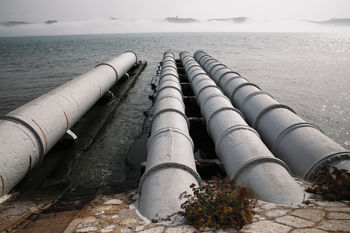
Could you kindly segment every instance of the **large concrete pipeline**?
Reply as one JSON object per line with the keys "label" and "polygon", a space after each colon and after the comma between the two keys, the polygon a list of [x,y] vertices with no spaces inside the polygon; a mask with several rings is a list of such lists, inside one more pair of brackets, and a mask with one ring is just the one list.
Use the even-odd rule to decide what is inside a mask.
{"label": "large concrete pipeline", "polygon": [[265,143],[276,156],[288,164],[292,171],[295,175],[307,180],[313,180],[323,166],[327,165],[337,167],[337,168],[350,170],[350,152],[345,149],[325,135],[317,126],[306,122],[298,116],[295,113],[291,108],[278,102],[269,94],[263,91],[257,86],[235,72],[229,69],[224,65],[202,51],[197,51],[194,56],[197,60],[211,76],[218,85],[230,99],[235,107],[241,111],[246,118],[249,124],[257,130]]}
{"label": "large concrete pipeline", "polygon": [[185,106],[183,102],[182,95],[181,86],[179,82],[174,55],[169,52],[164,53],[156,100],[154,106],[154,111],[151,134],[147,147],[147,162],[145,172],[142,177],[139,184],[139,193],[138,208],[141,214],[149,219],[153,219],[164,218],[172,214],[181,210],[181,205],[182,201],[178,200],[181,192],[185,191],[191,192],[190,185],[194,183],[197,186],[201,186],[201,179],[196,170],[193,151],[193,143],[188,130],[188,121],[185,112]]}
{"label": "large concrete pipeline", "polygon": [[283,204],[297,204],[302,202],[303,198],[303,191],[289,174],[288,169],[284,162],[274,157],[272,154],[260,139],[258,133],[245,122],[240,112],[232,106],[230,101],[220,90],[214,82],[210,79],[206,73],[193,58],[189,53],[183,52],[179,54],[183,63],[191,85],[202,113],[205,118],[208,132],[215,144],[215,149],[218,157],[222,160],[227,176],[231,179],[236,179],[237,183],[250,186],[260,199],[264,201]]}
{"label": "large concrete pipeline", "polygon": [[137,55],[133,52],[126,52],[111,60],[100,64],[90,71],[74,79],[38,98],[20,107],[4,116],[0,116],[0,191],[1,195],[9,193],[14,186],[25,176],[28,171],[42,160],[47,152],[59,141],[66,132],[71,132],[70,129],[100,98],[107,91],[137,62]]}

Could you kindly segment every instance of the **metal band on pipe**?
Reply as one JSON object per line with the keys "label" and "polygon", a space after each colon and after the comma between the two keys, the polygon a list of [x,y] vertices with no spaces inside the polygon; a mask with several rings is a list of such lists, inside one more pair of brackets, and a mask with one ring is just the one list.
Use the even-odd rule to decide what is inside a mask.
{"label": "metal band on pipe", "polygon": [[115,71],[116,75],[116,80],[119,80],[119,75],[116,69],[111,65],[107,63],[101,63],[95,66],[96,69],[99,65],[100,66],[105,65],[110,67]]}
{"label": "metal band on pipe", "polygon": [[165,108],[159,111],[151,117],[154,119],[161,114],[165,112],[175,112],[181,115],[185,119],[188,126],[188,130],[190,128],[190,124],[188,119],[186,115],[182,112],[176,109],[170,108]]}
{"label": "metal band on pipe", "polygon": [[[241,76],[241,75],[236,72],[232,71],[226,71],[228,72],[224,72],[223,75],[222,73],[218,79],[217,83],[219,84],[217,85],[221,85],[220,83],[222,78],[226,75],[231,73],[234,74],[239,75],[237,76],[232,77],[228,80],[231,80],[235,78],[241,78],[247,81],[248,83],[249,81],[245,78]],[[224,85],[226,84],[221,84]]]}
{"label": "metal band on pipe", "polygon": [[174,96],[168,95],[167,96],[163,96],[159,98],[156,98],[155,104],[156,103],[161,100],[167,98],[172,98],[177,100],[182,103],[184,109],[185,109],[185,105],[182,100],[182,98],[180,99]]}
{"label": "metal band on pipe", "polygon": [[227,74],[232,72],[228,72],[224,74],[220,77],[220,78],[218,82],[218,83],[220,86],[224,86],[228,85],[229,82],[235,79],[240,78],[241,78],[246,81],[249,82],[245,77],[241,76],[234,76],[229,78],[226,82],[221,84],[220,81],[221,83],[221,79]]}
{"label": "metal band on pipe", "polygon": [[207,72],[206,74],[203,70],[202,72],[198,73],[191,77],[191,83],[193,79],[194,81],[194,78],[198,77],[200,75],[204,75],[208,77],[209,80],[209,77],[207,76]]}
{"label": "metal band on pipe", "polygon": [[160,80],[165,76],[170,75],[168,76],[173,76],[177,78],[179,81],[179,77],[176,75],[172,73],[164,73],[166,74],[162,74],[159,78]]}
{"label": "metal band on pipe", "polygon": [[[287,134],[295,129],[305,127],[309,127],[314,128],[322,132],[322,130],[317,126],[313,124],[305,122],[299,122],[301,123],[296,123],[290,126],[285,129],[278,135],[276,139],[273,143],[271,148],[272,150],[273,151],[277,153],[278,149],[278,146],[283,137]],[[281,106],[277,106],[274,108],[268,109],[266,112],[273,109],[277,108],[281,108]],[[290,110],[288,106],[284,105],[284,107],[286,106],[288,110]],[[261,115],[265,113],[265,112],[261,114]]]}
{"label": "metal band on pipe", "polygon": [[129,52],[134,54],[136,59],[135,64],[136,64],[138,60],[137,55],[134,51],[128,50],[130,51],[126,51],[123,53],[125,53]]}
{"label": "metal band on pipe", "polygon": [[[215,88],[221,91],[217,85],[213,84],[209,84],[209,85],[203,87],[198,91],[197,96],[199,97],[203,90],[207,89],[208,88]],[[199,83],[203,80],[200,80],[200,82],[197,83],[198,86],[198,83]],[[202,79],[204,80],[206,79]]]}
{"label": "metal band on pipe", "polygon": [[304,177],[304,178],[309,180],[313,180],[315,176],[322,167],[326,166],[326,165],[338,160],[349,160],[350,158],[350,151],[343,151],[345,152],[340,152],[334,153],[325,157],[321,160],[319,161],[311,167]]}
{"label": "metal band on pipe", "polygon": [[268,93],[264,91],[256,91],[258,92],[254,92],[245,97],[239,105],[238,109],[239,107],[239,109],[243,108],[243,107],[246,103],[248,101],[253,97],[257,95],[261,95],[263,94],[268,96],[272,98],[272,99],[276,99],[273,96]]}
{"label": "metal band on pipe", "polygon": [[[178,91],[181,95],[182,96],[183,96],[182,91],[178,88],[174,86],[165,86],[161,87],[158,91],[158,93],[165,89],[170,88],[172,88]],[[166,80],[169,81],[176,83],[174,82],[178,83],[176,81],[172,80]],[[158,97],[158,94],[157,95]]]}
{"label": "metal band on pipe", "polygon": [[220,112],[228,110],[230,110],[237,113],[244,119],[244,117],[241,112],[237,109],[233,107],[222,107],[222,108],[215,110],[209,117],[207,121],[207,124],[209,127],[207,127],[208,134],[210,135],[209,128],[210,127],[210,123],[213,117]]}
{"label": "metal band on pipe", "polygon": [[217,141],[215,145],[215,151],[218,151],[218,148],[221,143],[222,139],[226,137],[229,134],[237,130],[246,130],[250,131],[254,133],[260,138],[260,136],[257,132],[257,131],[247,125],[235,125],[231,127],[230,127],[227,129],[219,136]]}
{"label": "metal band on pipe", "polygon": [[262,89],[257,85],[253,83],[247,82],[248,83],[243,83],[237,86],[233,91],[230,96],[231,99],[233,99],[233,97],[240,88],[246,86],[253,86],[259,89],[260,90]]}
{"label": "metal band on pipe", "polygon": [[206,62],[205,60],[203,64],[201,64],[204,68],[206,64],[206,63],[210,61],[215,61],[219,62],[217,60],[213,58],[210,58],[206,60]]}
{"label": "metal band on pipe", "polygon": [[37,145],[39,149],[39,161],[43,161],[42,160],[44,157],[44,145],[40,137],[40,136],[32,126],[23,120],[20,119],[16,117],[10,116],[4,115],[6,116],[0,116],[0,120],[8,121],[16,123],[21,125],[28,129],[33,135],[36,141],[37,141]]}
{"label": "metal band on pipe", "polygon": [[155,166],[145,172],[141,178],[139,183],[138,192],[140,196],[141,194],[143,184],[147,178],[152,173],[158,170],[160,170],[166,168],[177,168],[185,171],[189,173],[196,179],[201,189],[203,187],[203,183],[198,173],[190,167],[186,165],[179,163],[171,162],[167,162],[169,163],[163,163]]}
{"label": "metal band on pipe", "polygon": [[245,162],[242,166],[237,169],[232,174],[232,179],[236,179],[244,169],[248,168],[248,167],[257,163],[265,163],[267,162],[276,163],[282,166],[287,170],[289,174],[292,174],[290,168],[281,160],[274,157],[257,157],[259,158],[254,158]]}
{"label": "metal band on pipe", "polygon": [[[272,105],[271,105],[262,110],[258,115],[253,123],[252,122],[252,127],[257,128],[259,122],[263,115],[267,112],[271,110],[279,108],[283,108],[289,110],[294,113],[296,112],[290,107],[286,105],[282,104],[274,104]],[[309,123],[307,123],[310,125],[313,125]],[[322,132],[320,129],[319,130]],[[316,125],[315,127],[317,127]]]}
{"label": "metal band on pipe", "polygon": [[211,74],[211,73],[215,67],[220,66],[225,67],[223,68],[228,68],[226,66],[218,62],[217,64],[213,65],[210,69],[208,73]]}

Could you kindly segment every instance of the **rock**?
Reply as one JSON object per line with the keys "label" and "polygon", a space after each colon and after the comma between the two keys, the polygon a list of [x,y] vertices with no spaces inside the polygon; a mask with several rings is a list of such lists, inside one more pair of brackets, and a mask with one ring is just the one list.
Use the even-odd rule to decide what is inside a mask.
{"label": "rock", "polygon": [[289,210],[287,209],[273,209],[275,210],[270,210],[265,212],[265,216],[271,218],[272,218],[280,217],[286,214]]}
{"label": "rock", "polygon": [[319,229],[311,228],[305,228],[303,229],[297,229],[292,231],[291,233],[325,233],[327,232]]}
{"label": "rock", "polygon": [[83,228],[75,230],[77,232],[96,232],[98,229],[95,227],[86,227],[84,228]]}
{"label": "rock", "polygon": [[276,221],[276,222],[288,225],[297,228],[301,228],[310,227],[315,224],[314,223],[310,221],[305,220],[297,217],[291,216],[282,216],[284,217],[280,217],[274,220]]}
{"label": "rock", "polygon": [[329,207],[331,208],[327,208],[324,210],[331,212],[350,212],[350,207]]}
{"label": "rock", "polygon": [[136,232],[144,230],[144,226],[137,226],[135,230]]}
{"label": "rock", "polygon": [[199,231],[195,228],[191,226],[185,225],[181,226],[165,229],[165,233],[194,233]]}
{"label": "rock", "polygon": [[102,229],[101,230],[102,233],[111,232],[112,232],[115,226],[116,225],[111,225],[106,227],[105,227]]}
{"label": "rock", "polygon": [[119,205],[123,203],[124,202],[118,199],[112,199],[107,201],[103,204],[106,205]]}
{"label": "rock", "polygon": [[323,210],[315,209],[297,209],[291,214],[294,216],[295,216],[306,219],[310,220],[314,222],[318,222],[319,221],[325,216],[325,212]]}
{"label": "rock", "polygon": [[317,228],[328,231],[341,231],[350,232],[350,220],[323,220],[318,226]]}
{"label": "rock", "polygon": [[142,233],[163,233],[165,228],[163,226],[159,226],[157,227],[151,228],[147,230],[141,231],[139,232]]}
{"label": "rock", "polygon": [[136,224],[139,222],[135,219],[131,218],[127,218],[122,221],[121,222],[122,225],[129,225]]}
{"label": "rock", "polygon": [[288,226],[286,226],[270,221],[260,221],[243,227],[240,232],[259,233],[285,233],[289,232],[292,228]]}
{"label": "rock", "polygon": [[340,220],[344,219],[342,220],[350,219],[350,215],[349,213],[337,212],[331,212],[329,214],[328,212],[327,218],[329,219]]}

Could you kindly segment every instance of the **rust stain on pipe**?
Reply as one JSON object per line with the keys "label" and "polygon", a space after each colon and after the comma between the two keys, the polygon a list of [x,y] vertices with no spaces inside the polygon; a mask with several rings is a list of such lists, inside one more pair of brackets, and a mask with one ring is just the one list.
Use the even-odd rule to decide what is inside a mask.
{"label": "rust stain on pipe", "polygon": [[0,176],[2,185],[2,189],[1,196],[5,195],[4,194],[5,189],[5,185],[3,176]]}
{"label": "rust stain on pipe", "polygon": [[43,135],[45,143],[45,151],[47,151],[48,145],[47,139],[45,134],[41,127],[40,126],[33,118],[32,120],[38,127]]}
{"label": "rust stain on pipe", "polygon": [[69,127],[69,120],[67,115],[65,111],[64,113],[66,120],[66,128],[68,131]]}

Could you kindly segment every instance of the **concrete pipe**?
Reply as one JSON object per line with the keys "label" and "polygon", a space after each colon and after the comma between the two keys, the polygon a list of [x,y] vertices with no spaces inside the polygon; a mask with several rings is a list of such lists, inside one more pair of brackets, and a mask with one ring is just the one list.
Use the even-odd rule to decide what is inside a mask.
{"label": "concrete pipe", "polygon": [[217,155],[222,161],[228,178],[232,179],[236,179],[238,184],[250,186],[260,199],[264,201],[282,204],[297,204],[302,202],[303,198],[303,191],[289,174],[287,165],[279,159],[275,158],[261,140],[257,132],[247,125],[239,111],[233,107],[230,101],[221,91],[217,86],[200,67],[196,66],[196,61],[186,52],[181,52],[180,57],[185,67],[185,69],[199,105],[203,116],[205,118],[208,132],[215,144],[215,148]]}
{"label": "concrete pipe", "polygon": [[42,160],[44,156],[58,141],[77,122],[103,95],[106,92],[138,61],[135,52],[126,52],[107,62],[99,64],[96,68],[74,79],[59,87],[11,112],[4,116],[0,116],[0,191],[1,195],[9,193],[14,186],[25,176],[28,171]]}
{"label": "concrete pipe", "polygon": [[[142,177],[139,184],[139,193],[138,208],[141,214],[150,219],[164,218],[172,214],[181,210],[182,201],[179,200],[180,193],[186,191],[191,193],[190,185],[194,183],[197,187],[202,185],[200,177],[196,170],[193,151],[194,146],[188,130],[189,125],[185,113],[185,107],[182,96],[181,87],[178,78],[174,76],[173,69],[164,68],[160,80],[156,100],[154,106],[154,110],[151,135],[148,141],[147,150],[147,162],[145,172]],[[171,57],[175,63],[174,54],[165,53],[163,60]]]}
{"label": "concrete pipe", "polygon": [[197,51],[195,56],[198,61],[200,61],[204,68],[211,76],[214,81],[222,88],[224,92],[230,99],[235,107],[241,110],[249,124],[257,130],[265,143],[276,156],[288,164],[292,171],[295,175],[307,180],[313,180],[323,166],[327,165],[334,166],[340,169],[345,169],[350,170],[350,152],[345,149],[325,135],[317,126],[306,122],[298,116],[295,113],[291,108],[278,102],[269,94],[263,91],[255,84],[250,82],[236,72],[232,71],[218,61],[212,63],[206,62],[213,59],[202,51]]}

